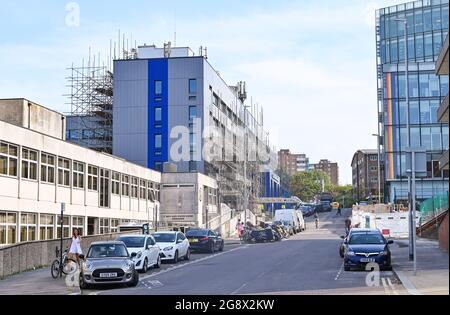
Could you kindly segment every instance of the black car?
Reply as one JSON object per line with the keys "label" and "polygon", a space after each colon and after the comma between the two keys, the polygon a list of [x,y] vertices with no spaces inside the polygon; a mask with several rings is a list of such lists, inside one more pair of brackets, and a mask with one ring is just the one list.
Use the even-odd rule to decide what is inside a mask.
{"label": "black car", "polygon": [[343,246],[344,248],[344,263],[345,271],[350,271],[352,267],[361,268],[370,263],[375,263],[379,265],[380,270],[392,270],[391,259],[391,252],[389,246],[393,241],[387,241],[378,229],[353,229],[347,237],[343,236],[344,242]]}
{"label": "black car", "polygon": [[186,237],[190,244],[190,249],[193,251],[202,251],[211,253],[215,253],[216,251],[220,251],[220,252],[224,250],[224,241],[221,235],[211,230],[207,229],[191,229],[186,232]]}

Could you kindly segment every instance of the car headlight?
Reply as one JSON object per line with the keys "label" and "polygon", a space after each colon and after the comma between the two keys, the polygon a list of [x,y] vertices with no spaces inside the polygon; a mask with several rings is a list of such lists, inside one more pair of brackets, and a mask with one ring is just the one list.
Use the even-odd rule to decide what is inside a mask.
{"label": "car headlight", "polygon": [[134,263],[133,263],[129,261],[125,263],[124,264],[122,267],[125,271],[129,271],[134,267]]}
{"label": "car headlight", "polygon": [[140,252],[142,251],[138,252],[136,258],[139,259],[142,257],[142,252]]}
{"label": "car headlight", "polygon": [[92,271],[94,266],[93,265],[93,264],[89,262],[85,262],[83,265],[83,269],[86,271]]}
{"label": "car headlight", "polygon": [[351,251],[349,251],[348,253],[347,251],[347,256],[355,256],[355,252]]}
{"label": "car headlight", "polygon": [[168,247],[164,248],[164,251],[169,251],[173,250],[173,246]]}
{"label": "car headlight", "polygon": [[389,254],[387,250],[380,252],[380,255],[385,256],[387,256]]}

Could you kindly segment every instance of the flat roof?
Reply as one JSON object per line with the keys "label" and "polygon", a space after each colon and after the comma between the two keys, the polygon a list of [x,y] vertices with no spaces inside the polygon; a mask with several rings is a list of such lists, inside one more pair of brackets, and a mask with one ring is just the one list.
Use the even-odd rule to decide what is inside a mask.
{"label": "flat roof", "polygon": [[62,118],[66,118],[67,117],[63,114],[57,111],[47,107],[35,102],[25,98],[1,98],[0,101],[26,101],[33,104],[43,108],[47,110],[60,115],[64,117]]}

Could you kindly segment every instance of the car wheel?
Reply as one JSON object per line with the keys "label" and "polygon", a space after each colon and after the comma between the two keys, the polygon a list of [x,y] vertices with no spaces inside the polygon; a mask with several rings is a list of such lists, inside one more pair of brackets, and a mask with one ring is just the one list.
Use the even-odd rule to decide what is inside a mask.
{"label": "car wheel", "polygon": [[174,257],[173,262],[174,264],[178,263],[179,256],[178,255],[178,251],[176,251]]}
{"label": "car wheel", "polygon": [[80,289],[85,290],[89,289],[90,288],[89,284],[86,283],[84,279],[83,275],[80,274],[79,284],[80,288]]}
{"label": "car wheel", "polygon": [[340,248],[339,253],[341,258],[344,258],[344,253],[342,248]]}
{"label": "car wheel", "polygon": [[161,258],[158,254],[157,262],[154,266],[154,268],[159,269],[161,266]]}
{"label": "car wheel", "polygon": [[131,281],[129,284],[126,285],[129,287],[136,287],[139,283],[139,275],[137,271],[134,272],[132,283]]}
{"label": "car wheel", "polygon": [[143,264],[142,273],[146,274],[148,271],[148,260],[146,257]]}
{"label": "car wheel", "polygon": [[211,242],[210,245],[209,252],[212,254],[216,253],[215,252],[215,247],[213,242]]}
{"label": "car wheel", "polygon": [[223,240],[220,249],[219,247],[219,252],[223,252],[224,250],[224,242]]}
{"label": "car wheel", "polygon": [[188,248],[187,252],[184,258],[185,261],[189,261],[190,259],[191,252],[189,248]]}

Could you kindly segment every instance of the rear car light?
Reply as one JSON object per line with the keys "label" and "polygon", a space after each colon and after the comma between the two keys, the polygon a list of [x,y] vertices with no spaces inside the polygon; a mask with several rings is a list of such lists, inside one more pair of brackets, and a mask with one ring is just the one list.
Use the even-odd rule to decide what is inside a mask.
{"label": "rear car light", "polygon": [[209,239],[209,237],[204,237],[199,240],[201,241],[208,241]]}

